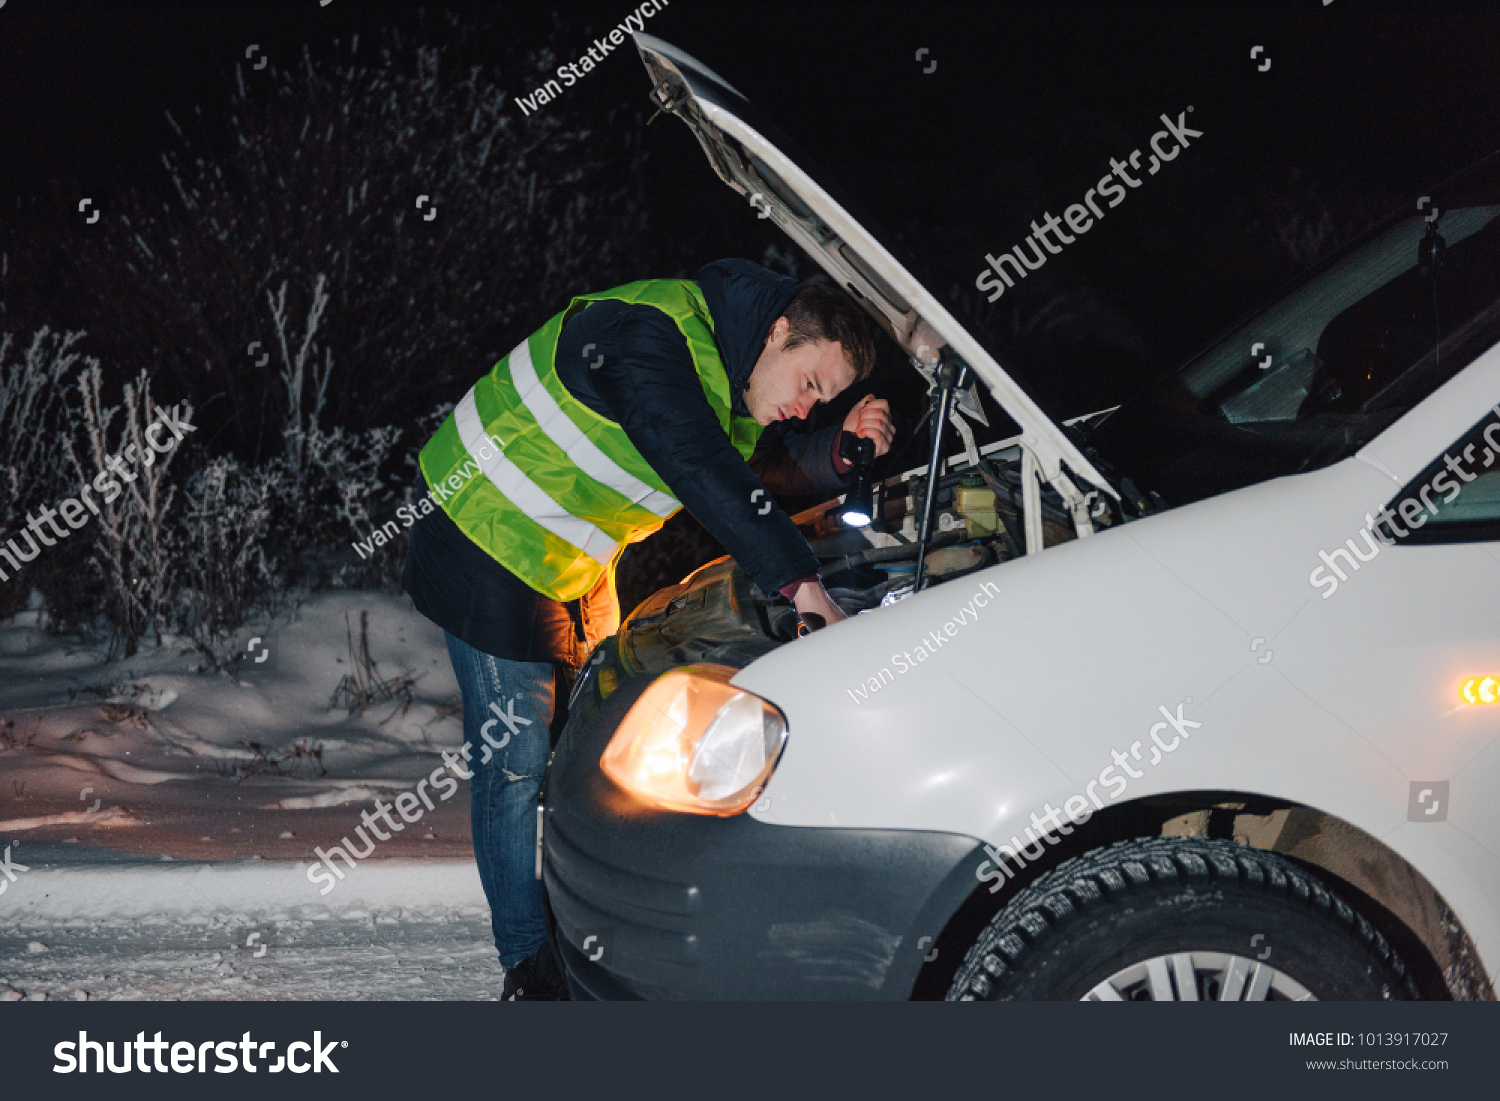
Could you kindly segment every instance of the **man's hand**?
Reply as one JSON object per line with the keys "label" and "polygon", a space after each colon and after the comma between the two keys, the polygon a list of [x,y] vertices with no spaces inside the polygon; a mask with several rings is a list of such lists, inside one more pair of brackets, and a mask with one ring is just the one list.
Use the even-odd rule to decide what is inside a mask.
{"label": "man's hand", "polygon": [[868,438],[873,441],[877,458],[887,452],[894,438],[895,430],[890,414],[889,402],[868,395],[853,406],[841,429],[856,436]]}
{"label": "man's hand", "polygon": [[847,617],[830,598],[820,582],[804,582],[798,589],[793,598],[793,602],[799,614],[812,613],[822,616],[828,626]]}

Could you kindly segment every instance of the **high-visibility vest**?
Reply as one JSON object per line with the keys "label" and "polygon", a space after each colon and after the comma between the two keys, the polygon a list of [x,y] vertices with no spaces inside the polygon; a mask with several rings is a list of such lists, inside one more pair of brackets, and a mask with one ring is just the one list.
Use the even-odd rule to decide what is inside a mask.
{"label": "high-visibility vest", "polygon": [[614,300],[652,306],[670,316],[683,334],[706,399],[737,451],[748,460],[763,429],[752,418],[733,415],[730,383],[714,337],[714,323],[697,283],[687,280],[644,280],[577,298],[500,361],[465,396],[420,452],[420,467],[434,498],[462,532],[507,569],[549,598],[568,602],[588,592],[624,545],[647,538],[681,507],[617,423],[597,414],[571,396],[557,376],[553,362],[564,323],[591,301]]}

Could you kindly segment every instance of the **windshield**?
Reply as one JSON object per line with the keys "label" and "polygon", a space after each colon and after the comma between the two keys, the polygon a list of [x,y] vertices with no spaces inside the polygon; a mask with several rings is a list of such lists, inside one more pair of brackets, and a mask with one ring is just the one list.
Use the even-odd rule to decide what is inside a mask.
{"label": "windshield", "polygon": [[1280,476],[1321,468],[1350,455],[1500,339],[1500,154],[1483,161],[1435,189],[1421,211],[1381,227],[1335,257],[1143,396],[1127,403],[1099,427],[1089,442],[1143,490],[1154,490],[1169,505],[1178,505]]}

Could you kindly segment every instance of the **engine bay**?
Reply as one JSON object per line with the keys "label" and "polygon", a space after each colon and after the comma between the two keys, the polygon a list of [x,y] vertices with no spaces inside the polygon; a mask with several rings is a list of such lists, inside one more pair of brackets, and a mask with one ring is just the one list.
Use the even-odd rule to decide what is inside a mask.
{"label": "engine bay", "polygon": [[[648,597],[621,625],[617,658],[629,673],[656,673],[686,663],[711,662],[741,667],[797,637],[798,612],[778,594],[764,594],[727,555],[701,567],[678,583]],[[925,467],[880,482],[875,488],[875,511],[868,526],[853,526],[842,519],[841,497],[793,516],[820,561],[819,575],[832,600],[850,617],[912,596],[915,590],[921,513],[928,489]],[[946,583],[1025,554],[1022,453],[1019,441],[1009,440],[986,447],[974,465],[962,452],[944,465],[936,487],[934,517],[925,550],[923,587]],[[1044,485],[1040,495],[1040,527],[1046,548],[1079,537],[1059,494]],[[1119,513],[1102,498],[1091,516],[1095,531],[1119,522]]]}

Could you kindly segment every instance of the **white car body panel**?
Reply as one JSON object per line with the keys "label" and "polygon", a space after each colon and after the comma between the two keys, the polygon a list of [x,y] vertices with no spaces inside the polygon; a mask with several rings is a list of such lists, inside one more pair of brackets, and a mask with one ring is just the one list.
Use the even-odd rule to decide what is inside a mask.
{"label": "white car body panel", "polygon": [[[1468,706],[1457,695],[1464,677],[1500,671],[1500,542],[1387,546],[1326,598],[1308,576],[1405,485],[1500,402],[1500,347],[1491,350],[1378,436],[1361,455],[1312,473],[1270,481],[1128,524],[981,572],[840,624],[771,653],[743,670],[733,682],[775,702],[788,717],[790,736],[782,759],[753,815],[770,824],[953,831],[998,845],[1025,838],[1031,816],[1085,791],[1121,750],[1139,773],[1115,801],[1103,782],[1093,789],[1104,806],[1173,791],[1229,790],[1290,800],[1338,817],[1380,839],[1426,876],[1460,916],[1493,977],[1500,939],[1500,707]],[[1447,821],[1408,822],[1411,781],[1450,781]],[[1182,715],[1203,725],[1151,767],[1151,727],[1188,698]],[[902,673],[893,658],[954,619],[978,592],[986,599],[931,655]],[[850,693],[884,668],[891,677],[863,701]]]}

